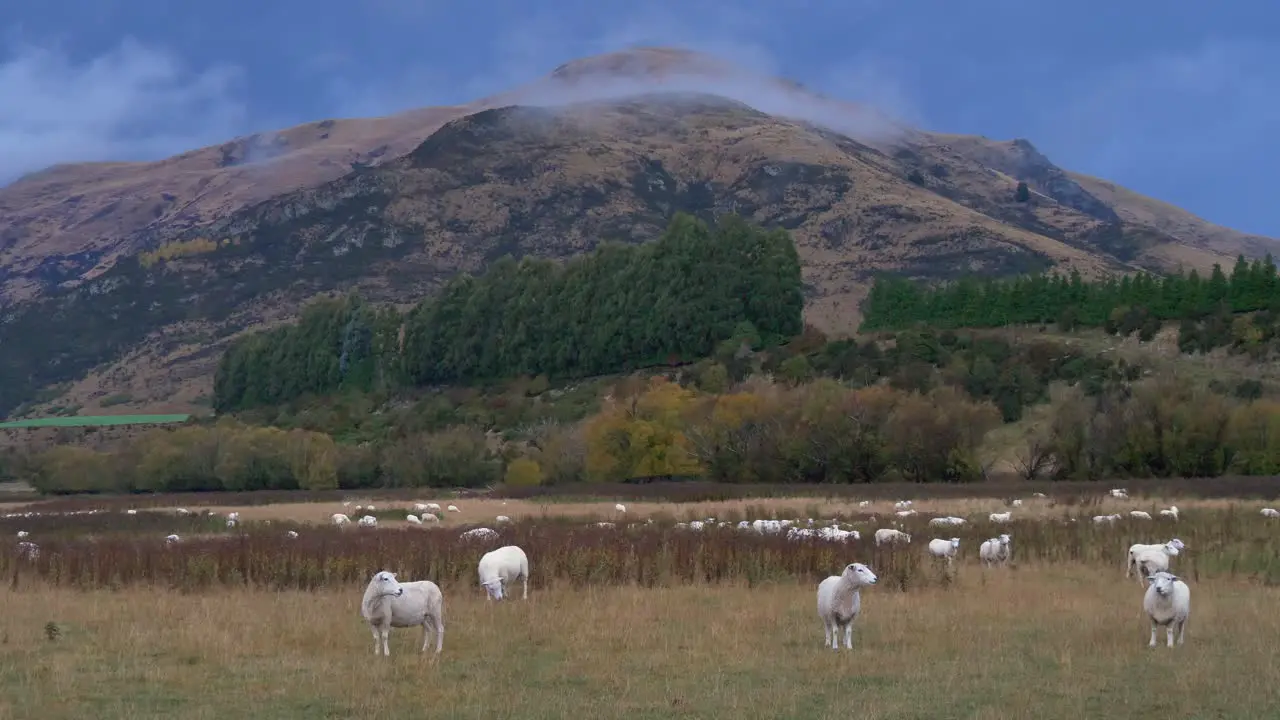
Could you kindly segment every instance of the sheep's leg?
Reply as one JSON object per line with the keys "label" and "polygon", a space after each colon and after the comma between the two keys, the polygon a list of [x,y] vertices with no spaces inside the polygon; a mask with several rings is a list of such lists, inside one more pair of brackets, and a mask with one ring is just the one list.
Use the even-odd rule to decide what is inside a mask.
{"label": "sheep's leg", "polygon": [[381,639],[383,655],[389,657],[390,654],[389,649],[389,641],[390,627],[386,627],[381,630]]}
{"label": "sheep's leg", "polygon": [[830,620],[824,618],[824,647],[831,644],[832,638],[832,625]]}
{"label": "sheep's leg", "polygon": [[1179,627],[1178,638],[1177,645],[1183,645],[1185,638],[1185,632],[1187,621],[1185,618],[1179,622]]}
{"label": "sheep's leg", "polygon": [[844,632],[845,648],[852,650],[852,636],[853,624],[852,621],[844,627]]}
{"label": "sheep's leg", "polygon": [[443,640],[444,627],[442,619],[437,618],[435,623],[436,645],[436,654],[441,653]]}
{"label": "sheep's leg", "polygon": [[422,626],[423,634],[422,645],[420,651],[422,653],[426,653],[431,632],[431,625],[427,624],[430,619],[429,616],[424,622]]}
{"label": "sheep's leg", "polygon": [[1174,648],[1175,634],[1175,623],[1170,623],[1167,627],[1167,648]]}
{"label": "sheep's leg", "polygon": [[528,588],[529,580],[527,575],[525,575],[522,580],[523,584],[523,599],[526,600],[528,599]]}
{"label": "sheep's leg", "polygon": [[1151,634],[1150,636],[1149,647],[1155,648],[1156,646],[1157,625],[1152,621],[1151,628]]}

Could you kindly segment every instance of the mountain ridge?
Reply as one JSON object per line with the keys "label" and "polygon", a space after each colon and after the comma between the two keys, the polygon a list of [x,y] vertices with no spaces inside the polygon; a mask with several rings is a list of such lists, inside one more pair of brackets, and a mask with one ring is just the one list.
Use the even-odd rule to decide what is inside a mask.
{"label": "mountain ridge", "polygon": [[[886,271],[942,279],[966,272],[1005,274],[1045,269],[1076,269],[1086,274],[1208,266],[1267,251],[1274,241],[1216,226],[1175,207],[1054,165],[1027,140],[1000,141],[906,129],[868,109],[815,96],[790,81],[749,79],[719,59],[671,49],[641,49],[569,62],[540,82],[466,105],[421,109],[383,118],[319,121],[195,150],[153,163],[100,163],[49,168],[0,191],[0,299],[8,320],[0,328],[0,366],[27,382],[0,404],[3,413],[52,384],[63,385],[55,399],[27,409],[100,407],[104,399],[130,409],[197,411],[221,343],[235,333],[288,319],[311,294],[357,289],[374,300],[407,304],[458,271],[476,271],[503,254],[564,258],[589,250],[604,238],[636,243],[656,236],[672,213],[683,210],[708,218],[728,212],[793,231],[804,262],[808,321],[829,332],[850,332],[870,274]],[[10,342],[50,315],[92,317],[48,332],[25,355]],[[719,82],[718,88],[774,110],[698,89]],[[1033,191],[1028,203],[1015,202],[1014,189],[1021,180]],[[61,372],[40,369],[52,357]]]}

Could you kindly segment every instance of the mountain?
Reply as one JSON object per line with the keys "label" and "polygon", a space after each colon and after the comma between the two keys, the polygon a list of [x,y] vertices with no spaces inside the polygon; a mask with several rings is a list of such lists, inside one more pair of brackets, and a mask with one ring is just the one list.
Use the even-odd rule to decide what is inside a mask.
{"label": "mountain", "polygon": [[[288,319],[314,294],[354,288],[373,300],[408,304],[459,271],[478,271],[505,253],[567,259],[607,239],[641,242],[654,237],[677,210],[709,218],[728,212],[793,231],[804,263],[808,321],[829,332],[851,332],[871,274],[882,270],[941,280],[969,272],[1000,275],[1047,269],[1078,269],[1083,275],[1209,266],[1268,253],[1276,241],[1233,231],[1118,186],[1059,168],[1023,138],[1007,141],[917,131],[860,106],[829,99],[785,80],[750,75],[716,58],[673,48],[643,48],[569,62],[536,83],[466,105],[422,109],[384,118],[327,120],[235,140],[152,163],[95,163],[52,167],[0,189],[0,415],[16,408],[89,412],[106,406],[159,412],[200,410],[219,351],[232,334]],[[1015,199],[1019,181],[1030,188],[1025,202]]]}

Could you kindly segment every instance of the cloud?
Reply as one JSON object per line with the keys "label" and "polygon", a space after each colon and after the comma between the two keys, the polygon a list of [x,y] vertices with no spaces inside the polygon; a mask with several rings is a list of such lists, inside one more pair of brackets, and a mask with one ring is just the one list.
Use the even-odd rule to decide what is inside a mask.
{"label": "cloud", "polygon": [[238,72],[232,67],[212,67],[199,72],[188,71],[171,55],[127,38],[111,51],[79,64],[58,49],[19,45],[0,66],[0,186],[25,174],[62,162],[157,159],[206,144],[225,140],[243,130],[247,109],[237,97]]}

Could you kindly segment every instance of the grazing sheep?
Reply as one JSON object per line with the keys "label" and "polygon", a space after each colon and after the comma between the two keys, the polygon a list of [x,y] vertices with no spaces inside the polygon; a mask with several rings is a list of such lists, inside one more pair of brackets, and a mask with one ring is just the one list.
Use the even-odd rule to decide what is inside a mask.
{"label": "grazing sheep", "polygon": [[163,539],[167,545],[179,542],[181,538],[176,534],[170,534]]}
{"label": "grazing sheep", "polygon": [[415,513],[427,512],[428,508],[427,505],[422,503],[415,503],[413,507]]}
{"label": "grazing sheep", "polygon": [[437,513],[441,511],[441,505],[434,503],[426,503],[426,510],[430,512],[437,512]]}
{"label": "grazing sheep", "polygon": [[1003,513],[992,513],[989,515],[989,519],[992,523],[1003,524],[1010,522],[1012,513],[1010,512],[1005,512]]}
{"label": "grazing sheep", "polygon": [[504,587],[518,579],[523,582],[523,599],[528,599],[529,562],[526,553],[518,546],[508,545],[489,552],[482,556],[477,567],[480,584],[484,587],[491,600],[502,600],[504,596]]}
{"label": "grazing sheep", "polygon": [[1159,515],[1163,517],[1167,517],[1171,518],[1175,521],[1179,519],[1179,512],[1177,506],[1169,506],[1171,507],[1159,511]]}
{"label": "grazing sheep", "polygon": [[436,514],[426,513],[419,518],[423,524],[433,524],[439,522],[439,518]]}
{"label": "grazing sheep", "polygon": [[1109,515],[1105,515],[1093,516],[1092,521],[1096,524],[1112,524],[1123,517],[1119,514],[1111,514]]}
{"label": "grazing sheep", "polygon": [[495,522],[500,523],[511,523],[512,521],[510,517],[503,515],[499,515],[495,518]]}
{"label": "grazing sheep", "polygon": [[296,539],[300,535],[296,531],[290,530],[286,532],[287,537],[291,539]]}
{"label": "grazing sheep", "polygon": [[238,512],[230,512],[226,514],[226,519],[234,522],[239,522],[240,517]]}
{"label": "grazing sheep", "polygon": [[1272,518],[1280,518],[1280,510],[1272,508],[1263,508],[1261,511],[1261,515],[1265,517]]}
{"label": "grazing sheep", "polygon": [[1011,502],[1011,506],[1016,508],[1017,507],[1023,507],[1023,499],[1013,499]]}
{"label": "grazing sheep", "polygon": [[909,500],[897,501],[894,506],[896,510],[901,510],[910,508],[913,503]]}
{"label": "grazing sheep", "polygon": [[887,528],[877,529],[874,535],[875,543],[878,546],[890,543],[896,543],[900,542],[906,544],[911,543],[911,536],[908,534],[896,529]]}
{"label": "grazing sheep", "polygon": [[1177,642],[1180,646],[1184,643],[1186,626],[1190,613],[1190,591],[1188,585],[1177,576],[1160,570],[1149,577],[1150,582],[1144,595],[1143,606],[1151,621],[1151,631],[1149,647],[1156,647],[1157,627],[1162,626],[1167,627],[1167,647],[1172,648],[1174,644],[1174,633],[1178,635]]}
{"label": "grazing sheep", "polygon": [[928,550],[930,554],[937,558],[945,558],[948,566],[952,565],[953,559],[957,552],[960,544],[959,538],[952,538],[948,540],[934,538],[928,543]]}
{"label": "grazing sheep", "polygon": [[819,584],[817,590],[817,608],[818,614],[824,625],[824,647],[829,644],[834,651],[839,649],[838,642],[841,629],[843,629],[846,649],[852,649],[852,626],[860,612],[860,587],[877,584],[877,577],[871,569],[862,563],[853,563],[846,566],[841,575],[828,577]]}
{"label": "grazing sheep", "polygon": [[389,634],[392,627],[409,627],[421,625],[423,629],[423,641],[421,652],[426,652],[431,631],[435,631],[437,655],[441,652],[444,628],[443,615],[443,595],[439,587],[432,581],[419,581],[400,583],[392,572],[379,571],[372,578],[364,593],[361,605],[361,614],[370,625],[375,641],[374,650],[377,655],[380,643],[383,656],[389,656]]}
{"label": "grazing sheep", "polygon": [[1116,488],[1110,490],[1110,496],[1121,499],[1127,499],[1128,497],[1127,490],[1123,488]]}
{"label": "grazing sheep", "polygon": [[965,519],[953,516],[948,516],[944,517],[937,517],[930,520],[928,524],[935,527],[948,526],[956,526],[965,524]]}
{"label": "grazing sheep", "polygon": [[466,531],[460,535],[460,539],[464,540],[479,539],[492,539],[498,537],[498,532],[489,528],[481,527]]}
{"label": "grazing sheep", "polygon": [[17,531],[16,536],[19,539],[29,537],[29,532],[20,530],[21,531]]}
{"label": "grazing sheep", "polygon": [[422,520],[414,514],[408,514],[406,517],[406,521],[411,524],[415,524],[419,525],[422,524]]}
{"label": "grazing sheep", "polygon": [[335,525],[341,526],[346,524],[350,522],[350,519],[346,514],[336,513],[331,516],[331,522]]}
{"label": "grazing sheep", "polygon": [[447,511],[450,512],[454,512],[456,513],[461,511],[454,505],[448,505],[447,507]]}
{"label": "grazing sheep", "polygon": [[908,517],[916,515],[918,512],[912,509],[897,511],[896,514],[899,517]]}
{"label": "grazing sheep", "polygon": [[616,503],[614,508],[615,512],[624,513],[627,511],[625,505],[620,503]]}
{"label": "grazing sheep", "polygon": [[1178,555],[1185,546],[1181,541],[1175,538],[1167,543],[1160,545],[1150,545],[1136,544],[1130,547],[1127,557],[1126,566],[1126,579],[1129,575],[1131,570],[1137,570],[1138,580],[1140,584],[1154,572],[1167,571],[1169,567],[1170,558]]}
{"label": "grazing sheep", "polygon": [[984,567],[989,567],[993,565],[1006,563],[1011,558],[1011,535],[1003,534],[998,537],[984,541],[980,547],[980,558]]}
{"label": "grazing sheep", "polygon": [[363,515],[357,522],[358,526],[363,527],[377,527],[377,520],[374,516],[368,515]]}
{"label": "grazing sheep", "polygon": [[1134,510],[1129,513],[1130,517],[1136,519],[1140,519],[1151,520],[1152,518],[1150,514],[1144,511]]}
{"label": "grazing sheep", "polygon": [[1037,493],[1033,493],[1033,497],[1039,499],[1043,499],[1048,498],[1046,494],[1039,492],[1035,492]]}
{"label": "grazing sheep", "polygon": [[785,528],[784,521],[772,520],[765,520],[757,519],[751,523],[751,528],[758,533],[763,534],[774,534],[782,532]]}
{"label": "grazing sheep", "polygon": [[180,515],[189,515],[190,511],[185,508],[180,507],[176,508],[175,512]]}

